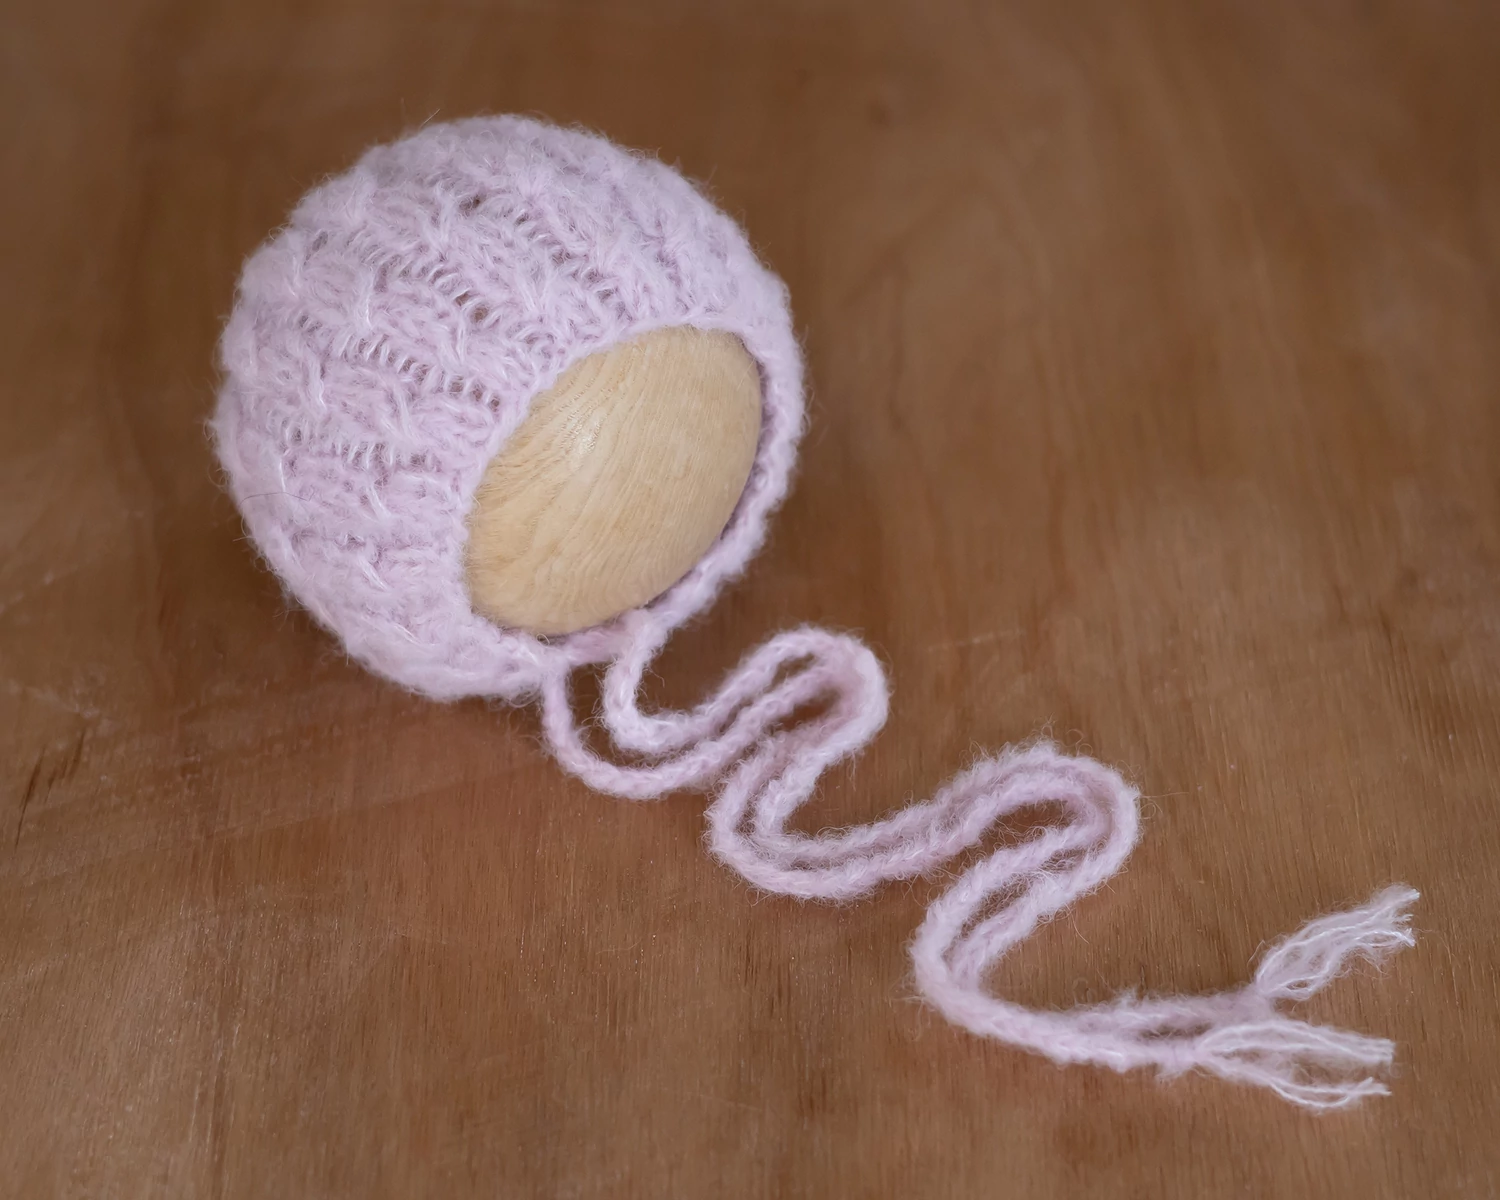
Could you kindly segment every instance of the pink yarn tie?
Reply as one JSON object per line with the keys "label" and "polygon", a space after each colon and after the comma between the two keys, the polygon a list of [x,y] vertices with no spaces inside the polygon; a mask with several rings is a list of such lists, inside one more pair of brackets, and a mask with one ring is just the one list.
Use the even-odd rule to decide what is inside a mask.
{"label": "pink yarn tie", "polygon": [[[542,673],[545,735],[560,763],[592,788],[630,799],[650,799],[681,788],[719,789],[707,812],[712,852],[756,886],[773,893],[837,901],[858,897],[884,882],[924,875],[978,844],[1009,814],[1049,803],[1062,806],[1062,819],[973,863],[931,906],[911,946],[918,989],[947,1019],[971,1031],[1038,1053],[1060,1064],[1091,1063],[1122,1071],[1151,1065],[1167,1076],[1199,1068],[1232,1080],[1268,1087],[1296,1105],[1331,1110],[1389,1090],[1369,1072],[1392,1063],[1395,1045],[1388,1040],[1299,1021],[1278,1011],[1278,1003],[1304,999],[1320,990],[1359,956],[1373,961],[1414,942],[1408,910],[1419,894],[1403,885],[1386,888],[1363,907],[1317,919],[1267,952],[1248,986],[1219,995],[1157,998],[1125,994],[1108,1003],[1057,1011],[1032,1011],[986,992],[983,978],[1012,945],[1119,871],[1139,836],[1138,793],[1117,772],[1088,758],[1066,755],[1045,743],[982,758],[927,800],[868,824],[812,836],[786,830],[787,821],[810,798],[823,771],[867,745],[888,716],[885,673],[869,649],[851,637],[807,627],[778,635],[748,655],[713,696],[692,711],[640,711],[642,676],[671,630],[644,613],[634,615],[628,649],[604,673],[602,721],[618,748],[654,761],[624,766],[601,758],[587,748],[571,713],[568,665],[560,659]],[[825,706],[806,722],[786,724],[796,711],[820,701]]]}
{"label": "pink yarn tie", "polygon": [[[213,427],[218,454],[253,541],[290,591],[370,669],[433,698],[486,695],[519,702],[542,692],[546,734],[560,763],[597,789],[640,800],[688,787],[717,791],[708,813],[713,852],[761,889],[806,898],[849,900],[886,881],[921,876],[980,844],[1009,813],[1060,804],[1060,820],[976,860],[932,906],[911,947],[920,992],[953,1022],[1054,1059],[1178,1073],[1195,1067],[1270,1087],[1297,1104],[1330,1109],[1386,1090],[1369,1072],[1392,1061],[1391,1042],[1293,1021],[1277,1005],[1315,993],[1356,956],[1375,959],[1412,941],[1407,910],[1417,893],[1393,887],[1359,910],[1315,921],[1269,954],[1248,986],[1220,997],[1136,998],[1061,1012],[1033,1012],[986,993],[983,977],[1013,944],[1119,870],[1138,837],[1137,794],[1114,770],[1041,744],[982,759],[926,801],[869,824],[809,837],[786,828],[825,770],[867,745],[887,718],[887,680],[873,655],[856,639],[806,628],[779,635],[749,655],[707,702],[689,712],[640,711],[642,675],[671,632],[705,609],[760,548],[768,518],[786,494],[805,418],[803,365],[783,283],[758,261],[743,231],[675,170],[582,132],[502,115],[426,125],[315,187],[245,266],[221,346],[225,378]],[[464,582],[468,518],[482,475],[544,391],[574,362],[652,331],[677,326],[735,335],[761,370],[763,427],[754,469],[729,524],[693,569],[643,611],[545,643],[477,614]],[[616,765],[590,752],[575,725],[567,688],[573,668],[606,662],[602,721],[618,748],[641,761]]]}

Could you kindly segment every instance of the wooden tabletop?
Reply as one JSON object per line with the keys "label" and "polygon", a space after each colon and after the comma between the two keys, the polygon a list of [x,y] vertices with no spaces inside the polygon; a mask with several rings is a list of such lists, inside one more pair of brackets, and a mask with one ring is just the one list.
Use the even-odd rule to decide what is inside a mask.
{"label": "wooden tabletop", "polygon": [[[0,1192],[20,1197],[1500,1196],[1500,786],[1500,8],[1488,3],[1036,3],[369,0],[35,0],[3,20],[0,362]],[[868,819],[940,784],[976,752],[1044,732],[1124,768],[1146,793],[1144,840],[1123,875],[1009,956],[991,980],[997,993],[1037,1006],[1242,983],[1261,944],[1395,880],[1420,888],[1418,948],[1340,982],[1304,1012],[1399,1043],[1391,1096],[1324,1118],[1219,1080],[1067,1069],[957,1031],[914,1001],[904,946],[942,880],[895,887],[845,909],[759,896],[704,854],[700,797],[637,806],[591,794],[542,754],[534,712],[422,701],[353,667],[257,562],[218,480],[203,432],[216,384],[214,347],[241,261],[316,180],[417,122],[484,111],[538,112],[656,152],[706,183],[789,284],[809,360],[813,421],[795,490],[751,572],[668,650],[652,699],[685,704],[769,633],[805,621],[860,631],[890,665],[893,720],[856,768],[832,777],[804,828]]]}

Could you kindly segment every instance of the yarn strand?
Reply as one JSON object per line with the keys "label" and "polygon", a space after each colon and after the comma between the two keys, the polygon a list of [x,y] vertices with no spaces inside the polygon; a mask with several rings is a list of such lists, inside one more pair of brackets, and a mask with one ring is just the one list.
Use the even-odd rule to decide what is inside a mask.
{"label": "yarn strand", "polygon": [[[544,733],[560,764],[593,788],[629,799],[649,799],[683,788],[717,791],[706,812],[712,853],[754,885],[768,892],[806,899],[849,901],[889,881],[924,876],[978,845],[1009,816],[1045,805],[1061,806],[1060,819],[977,860],[931,905],[910,947],[917,987],[923,998],[955,1025],[1065,1064],[1088,1063],[1120,1071],[1153,1066],[1166,1078],[1198,1068],[1231,1081],[1265,1087],[1295,1104],[1314,1110],[1338,1109],[1389,1090],[1372,1073],[1394,1061],[1392,1041],[1296,1020],[1276,1007],[1314,995],[1360,958],[1375,962],[1414,942],[1409,911],[1419,894],[1406,886],[1390,886],[1361,907],[1316,919],[1266,952],[1249,985],[1218,995],[1161,998],[1124,994],[1109,1002],[1058,1011],[1035,1011],[999,998],[983,986],[987,972],[1040,925],[1116,875],[1139,837],[1138,793],[1113,769],[1042,742],[981,758],[932,796],[880,820],[811,836],[785,828],[827,769],[867,746],[886,720],[889,695],[883,670],[869,649],[852,637],[809,627],[780,634],[748,655],[714,694],[693,710],[640,710],[641,681],[667,635],[640,613],[625,651],[603,675],[602,724],[617,748],[648,761],[621,764],[590,751],[573,717],[565,664],[546,674],[542,688]],[[792,716],[819,702],[824,707],[797,723]]]}
{"label": "yarn strand", "polygon": [[[956,1025],[1066,1063],[1211,1073],[1264,1087],[1308,1108],[1335,1108],[1385,1090],[1374,1074],[1394,1056],[1390,1041],[1296,1021],[1280,1008],[1318,992],[1357,958],[1376,960],[1412,942],[1408,910],[1417,893],[1393,887],[1360,909],[1317,919],[1270,951],[1245,987],[1218,996],[1134,997],[1063,1011],[1030,1011],[987,992],[984,979],[1010,948],[1120,870],[1139,836],[1138,795],[1114,770],[1041,743],[982,758],[927,799],[873,822],[809,836],[787,828],[827,770],[867,746],[887,720],[888,686],[877,658],[854,638],[808,627],[781,634],[750,653],[707,700],[686,711],[640,709],[644,676],[670,633],[706,608],[761,547],[769,517],[786,494],[806,416],[802,361],[784,284],[759,262],[744,231],[677,171],[590,134],[500,115],[426,125],[315,187],[245,265],[220,346],[224,377],[213,425],[217,452],[251,538],[286,586],[369,669],[434,699],[479,695],[518,703],[541,694],[544,734],[561,765],[596,789],[640,801],[689,787],[711,793],[707,837],[715,855],[762,890],[809,899],[846,902],[887,882],[934,873],[961,854],[972,859],[930,907],[911,947],[917,988]],[[689,571],[645,608],[547,640],[485,618],[467,587],[473,507],[490,465],[522,427],[534,405],[575,363],[673,327],[736,337],[760,371],[762,425],[754,463],[730,521]],[[576,725],[568,691],[572,670],[606,663],[599,721],[625,762],[599,757]],[[1018,841],[984,847],[1012,815],[1039,810],[1040,825]]]}

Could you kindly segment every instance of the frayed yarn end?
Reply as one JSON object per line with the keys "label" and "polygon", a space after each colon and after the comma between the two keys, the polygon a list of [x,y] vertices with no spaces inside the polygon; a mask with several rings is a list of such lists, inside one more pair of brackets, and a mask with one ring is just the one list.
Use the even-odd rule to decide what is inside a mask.
{"label": "frayed yarn end", "polygon": [[1415,945],[1410,910],[1421,894],[1406,885],[1392,885],[1377,893],[1366,905],[1317,918],[1270,949],[1262,958],[1255,974],[1255,987],[1269,999],[1298,1001],[1318,992],[1361,959],[1378,965],[1394,952]]}
{"label": "frayed yarn end", "polygon": [[1204,1033],[1194,1047],[1197,1065],[1227,1079],[1267,1087],[1291,1102],[1311,1109],[1327,1111],[1348,1107],[1368,1097],[1388,1094],[1388,1087],[1367,1071],[1386,1068],[1394,1061],[1395,1045],[1389,1040],[1299,1021],[1274,1012],[1278,1001],[1300,1001],[1316,994],[1361,959],[1379,965],[1392,953],[1415,944],[1410,910],[1420,893],[1402,884],[1379,891],[1365,906],[1320,917],[1272,948],[1263,958],[1246,993],[1270,1014],[1265,1020],[1232,1024]]}

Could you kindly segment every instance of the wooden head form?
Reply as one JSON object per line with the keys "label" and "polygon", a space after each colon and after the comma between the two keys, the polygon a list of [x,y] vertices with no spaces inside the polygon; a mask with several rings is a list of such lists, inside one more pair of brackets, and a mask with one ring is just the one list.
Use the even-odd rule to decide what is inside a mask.
{"label": "wooden head form", "polygon": [[654,599],[689,571],[724,529],[750,476],[761,427],[761,381],[756,363],[736,336],[683,326],[656,331],[582,359],[534,401],[521,426],[487,467],[468,520],[467,584],[475,610],[501,625],[546,636],[567,633],[591,626]]}

